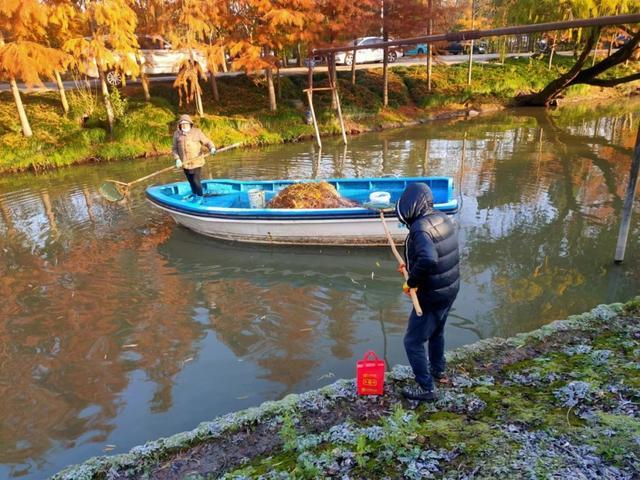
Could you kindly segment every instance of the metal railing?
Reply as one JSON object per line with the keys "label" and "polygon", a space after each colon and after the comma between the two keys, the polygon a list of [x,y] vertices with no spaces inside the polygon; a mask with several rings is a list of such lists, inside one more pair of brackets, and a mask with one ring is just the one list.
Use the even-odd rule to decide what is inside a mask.
{"label": "metal railing", "polygon": [[510,35],[552,31],[576,28],[606,26],[636,23],[640,23],[640,14],[628,14],[626,15],[609,16],[586,19],[582,19],[515,26],[484,30],[470,30],[423,36],[364,45],[350,45],[337,47],[313,49],[310,53],[310,57],[314,55],[321,55],[365,49],[376,49],[388,47],[396,47],[445,41],[452,42],[457,41],[474,40],[486,37],[505,36]]}

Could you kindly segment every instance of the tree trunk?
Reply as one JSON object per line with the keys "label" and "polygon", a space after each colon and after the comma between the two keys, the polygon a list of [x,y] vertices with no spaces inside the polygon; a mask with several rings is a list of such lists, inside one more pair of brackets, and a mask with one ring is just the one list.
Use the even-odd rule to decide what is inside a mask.
{"label": "tree trunk", "polygon": [[267,81],[268,89],[269,103],[269,107],[271,112],[277,111],[277,106],[276,97],[272,73],[272,69],[270,67],[265,70]]}
{"label": "tree trunk", "polygon": [[221,49],[221,61],[222,71],[224,72],[228,72],[228,69],[227,64],[225,50],[223,46]]}
{"label": "tree trunk", "polygon": [[282,88],[281,81],[280,66],[280,62],[276,64],[276,72],[277,92],[277,98],[279,102],[282,98]]}
{"label": "tree trunk", "polygon": [[[336,78],[336,73],[335,54],[331,53],[329,56],[328,71],[330,86],[337,89]],[[335,96],[332,91],[331,102],[331,109],[336,110],[338,106],[337,105],[336,94]]]}
{"label": "tree trunk", "polygon": [[211,80],[211,84],[212,94],[215,101],[219,103],[220,99],[217,83],[215,68],[210,72]]}
{"label": "tree trunk", "polygon": [[[383,51],[384,58],[383,59],[383,106],[386,107],[388,106],[388,48],[385,44]],[[388,34],[386,28],[383,34],[383,38],[384,42],[388,42]]]}
{"label": "tree trunk", "polygon": [[296,63],[298,67],[303,67],[303,61],[302,57],[301,44],[298,42],[296,45]]}
{"label": "tree trunk", "polygon": [[151,98],[150,93],[150,87],[148,78],[146,74],[142,72],[141,77],[141,82],[143,90],[145,101],[149,102]]}
{"label": "tree trunk", "polygon": [[597,55],[597,50],[599,45],[601,34],[601,32],[599,32],[598,35],[593,51],[592,63],[591,64],[592,68],[595,64]]}
{"label": "tree trunk", "polygon": [[54,72],[55,79],[59,92],[63,108],[65,115],[69,113],[69,106],[68,101],[66,95],[65,89],[58,70],[56,69]]}
{"label": "tree trunk", "polygon": [[580,56],[573,67],[569,71],[550,83],[541,91],[535,94],[523,96],[518,99],[518,103],[522,105],[541,106],[547,106],[553,100],[573,82],[580,72],[582,67],[586,61],[599,33],[599,30],[593,30]]}
{"label": "tree trunk", "polygon": [[[199,84],[199,80],[197,74],[195,78],[195,83],[196,83],[193,87],[195,90],[195,97],[196,114],[201,117],[204,116],[203,106],[202,101],[202,91]],[[190,59],[195,66],[196,63],[195,56],[193,50],[194,49],[190,49]]]}
{"label": "tree trunk", "polygon": [[356,80],[356,66],[357,50],[354,48],[352,56],[351,73],[351,84],[355,86]]}
{"label": "tree trunk", "polygon": [[475,41],[471,40],[469,53],[468,60],[468,70],[467,81],[467,85],[471,85],[472,76],[473,56],[473,52],[474,42]]}
{"label": "tree trunk", "polygon": [[98,69],[99,77],[103,99],[105,107],[107,114],[107,118],[109,130],[110,134],[113,131],[115,120],[113,107],[110,100],[109,95],[108,87],[106,82],[105,73],[103,67],[99,64]]}
{"label": "tree trunk", "polygon": [[[199,87],[199,83],[196,86],[196,99],[195,103],[196,109],[196,114],[200,117],[204,116],[202,97],[201,91]],[[198,82],[198,80],[195,81]]]}
{"label": "tree trunk", "polygon": [[18,87],[15,78],[11,77],[10,80],[10,86],[14,99],[18,112],[23,133],[25,137],[32,137],[32,131],[23,105]]}
{"label": "tree trunk", "polygon": [[549,57],[548,68],[548,70],[551,70],[553,59],[556,49],[557,35],[553,37],[553,40]]}
{"label": "tree trunk", "polygon": [[613,47],[613,43],[614,43],[616,35],[614,31],[611,36],[608,51],[608,55],[606,56],[611,56],[612,51]]}
{"label": "tree trunk", "polygon": [[150,101],[150,91],[149,80],[144,69],[144,65],[140,58],[138,62],[139,65],[141,82],[143,90],[145,101]]}

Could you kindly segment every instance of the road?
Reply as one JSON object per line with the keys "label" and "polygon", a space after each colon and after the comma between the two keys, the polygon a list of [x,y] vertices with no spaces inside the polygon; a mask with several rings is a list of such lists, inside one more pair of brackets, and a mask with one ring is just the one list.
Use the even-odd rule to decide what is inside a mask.
{"label": "road", "polygon": [[[426,57],[412,57],[401,57],[397,62],[389,64],[389,68],[394,68],[426,64]],[[434,57],[434,62],[441,64],[451,65],[467,62],[468,55],[441,55]],[[309,70],[305,67],[289,67],[280,70],[282,76],[295,76],[306,75]],[[33,87],[29,88],[23,84],[18,84],[20,90],[27,92],[36,91],[57,90],[55,82],[45,82],[43,87]],[[500,54],[474,54],[474,62],[482,63],[491,60],[497,59]],[[150,82],[163,82],[172,81],[176,78],[175,75],[149,76]],[[356,70],[372,69],[381,68],[382,63],[372,63],[370,64],[360,64],[356,65]],[[244,72],[221,72],[216,74],[216,78],[225,78],[238,76],[244,74]],[[63,82],[65,89],[71,90],[77,88],[76,82],[67,80]],[[532,53],[515,53],[506,55],[509,57],[527,57],[532,55]],[[98,79],[91,79],[87,81],[92,88],[98,88]],[[327,66],[318,66],[314,68],[314,72],[326,72]],[[0,91],[9,91],[9,85],[3,82],[0,86]],[[338,71],[350,71],[351,66],[338,66]],[[139,80],[128,80],[127,84],[139,84]]]}

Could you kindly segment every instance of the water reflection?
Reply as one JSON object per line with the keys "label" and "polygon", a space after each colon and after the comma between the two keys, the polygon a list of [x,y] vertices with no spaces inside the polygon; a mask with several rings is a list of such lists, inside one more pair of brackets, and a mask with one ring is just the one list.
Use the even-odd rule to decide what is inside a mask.
{"label": "water reflection", "polygon": [[[391,363],[405,362],[401,339],[409,306],[401,294],[392,256],[384,249],[271,248],[214,242],[173,225],[160,213],[150,210],[140,191],[134,191],[129,205],[104,203],[95,189],[104,178],[133,179],[164,166],[154,161],[81,167],[40,175],[7,176],[0,181],[0,401],[0,476],[38,478],[103,451],[105,444],[116,444],[116,453],[148,439],[193,427],[198,422],[233,409],[242,408],[353,375],[354,360],[373,347]],[[612,265],[617,226],[635,135],[634,103],[619,107],[579,108],[546,114],[538,110],[518,110],[472,120],[442,123],[354,138],[348,149],[329,141],[322,152],[309,143],[222,154],[209,165],[211,176],[239,178],[312,178],[396,175],[452,175],[461,196],[462,290],[448,325],[448,347],[495,335],[508,336],[591,307],[595,303],[622,300],[636,293],[640,284],[640,244],[638,214],[634,216],[626,263],[620,267]],[[179,177],[166,175],[162,182]]]}

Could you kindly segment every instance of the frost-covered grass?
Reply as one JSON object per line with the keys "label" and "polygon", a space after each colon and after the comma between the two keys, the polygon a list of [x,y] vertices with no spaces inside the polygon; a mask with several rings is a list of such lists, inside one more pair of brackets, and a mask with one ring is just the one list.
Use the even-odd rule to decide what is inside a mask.
{"label": "frost-covered grass", "polygon": [[55,475],[56,480],[104,478],[191,478],[260,479],[321,478],[439,478],[456,479],[479,478],[536,478],[633,479],[640,469],[640,298],[624,305],[600,306],[589,312],[507,340],[489,339],[448,353],[450,384],[442,388],[434,405],[402,401],[398,390],[412,380],[409,367],[396,367],[388,374],[384,397],[356,397],[354,382],[342,380],[320,390],[286,398],[202,424],[198,429],[137,447],[128,454],[94,459]]}
{"label": "frost-covered grass", "polygon": [[[16,110],[10,92],[0,93],[0,172],[54,168],[90,160],[115,160],[169,152],[173,125],[179,113],[194,113],[192,104],[179,108],[177,95],[169,83],[151,83],[152,102],[144,103],[140,87],[128,87],[114,99],[120,117],[112,136],[107,133],[105,111],[100,98],[94,93],[69,92],[71,113],[64,117],[57,92],[22,94],[34,136],[28,139],[22,136]],[[466,65],[434,67],[433,92],[427,91],[426,72],[423,66],[393,68],[389,74],[389,108],[382,108],[382,69],[357,71],[357,85],[350,85],[350,72],[340,72],[339,79],[342,105],[348,131],[357,132],[399,125],[432,117],[442,110],[463,110],[486,103],[505,105],[517,94],[539,89],[570,66],[572,59],[558,57],[552,71],[547,70],[545,59],[510,59],[504,64],[475,64],[472,85],[466,85]],[[295,141],[313,136],[313,128],[305,123],[306,97],[302,90],[306,87],[306,76],[282,78],[278,112],[269,112],[264,79],[241,76],[218,80],[221,102],[214,102],[208,85],[202,85],[205,116],[198,121],[202,129],[219,145],[241,142],[246,145],[260,145]],[[322,135],[339,134],[339,124],[330,106],[330,95],[325,92],[313,96]],[[579,85],[567,92],[567,96],[584,96],[596,91]],[[619,67],[614,73],[624,75],[636,71],[633,62],[630,67]],[[327,84],[326,74],[318,74],[315,80],[316,86]],[[91,112],[83,125],[81,119],[85,112]],[[628,91],[630,85],[623,85],[617,91]]]}

